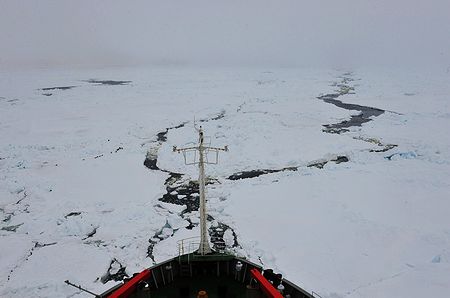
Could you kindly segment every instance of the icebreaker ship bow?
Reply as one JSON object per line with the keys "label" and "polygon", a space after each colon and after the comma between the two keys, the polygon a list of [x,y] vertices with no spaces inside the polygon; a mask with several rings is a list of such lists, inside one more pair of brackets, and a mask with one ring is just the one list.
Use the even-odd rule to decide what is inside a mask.
{"label": "icebreaker ship bow", "polygon": [[[207,226],[207,216],[205,192],[205,164],[217,164],[219,151],[228,151],[228,147],[219,148],[205,145],[203,128],[197,129],[199,137],[198,144],[192,147],[181,148],[173,147],[174,152],[183,153],[186,164],[199,165],[199,186],[200,202],[199,206],[200,220],[200,237],[185,239],[178,241],[178,256],[148,268],[101,294],[95,297],[122,298],[126,297],[183,298],[195,297],[200,298],[243,298],[281,297],[289,298],[305,298],[320,297],[306,291],[289,281],[282,278],[282,274],[276,274],[270,269],[265,270],[260,266],[225,250],[217,251],[210,248]],[[189,161],[187,157],[191,152],[196,157],[193,161]],[[207,157],[212,154],[213,159]]]}

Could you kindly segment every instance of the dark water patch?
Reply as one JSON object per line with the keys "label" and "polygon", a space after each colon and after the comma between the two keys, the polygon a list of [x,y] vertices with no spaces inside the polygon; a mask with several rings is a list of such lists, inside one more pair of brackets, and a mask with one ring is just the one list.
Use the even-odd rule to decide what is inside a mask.
{"label": "dark water patch", "polygon": [[86,234],[86,237],[81,240],[85,240],[92,237],[96,234],[98,227],[94,227],[92,231]]}
{"label": "dark water patch", "polygon": [[[194,224],[189,217],[193,211],[198,211],[200,202],[199,189],[198,181],[188,180],[182,181],[184,175],[179,173],[169,172],[169,177],[165,180],[166,192],[158,201],[162,202],[186,207],[179,216],[184,220],[186,220],[189,224],[185,229],[191,229],[197,226],[197,223]],[[148,240],[149,244],[147,250],[147,256],[155,261],[153,253],[154,246],[161,241],[172,236],[179,229],[173,229],[166,220],[166,224]],[[217,183],[217,180],[207,178],[206,185]],[[213,221],[215,219],[208,215],[207,221]],[[166,231],[173,231],[169,236]]]}
{"label": "dark water patch", "polygon": [[182,178],[183,174],[179,173],[171,172],[169,172],[169,177],[165,180],[165,184],[166,186],[175,184],[177,182]]}
{"label": "dark water patch", "polygon": [[322,161],[324,162],[319,162],[313,163],[307,166],[308,167],[315,167],[321,169],[329,162],[327,161]]}
{"label": "dark water patch", "polygon": [[227,179],[231,180],[235,180],[253,178],[258,177],[262,175],[276,172],[276,170],[253,170],[249,171],[246,171],[240,172],[230,175]]}
{"label": "dark water patch", "polygon": [[327,124],[322,126],[326,127],[321,131],[328,133],[339,134],[343,133],[348,132],[350,127],[357,127],[372,120],[371,117],[375,117],[379,116],[385,112],[384,110],[377,108],[372,107],[353,104],[345,103],[337,99],[338,97],[349,94],[355,94],[355,90],[354,86],[350,86],[349,83],[354,80],[354,79],[344,74],[341,78],[342,81],[334,83],[331,85],[339,88],[335,93],[331,93],[319,96],[317,98],[325,102],[347,110],[355,110],[361,112],[356,115],[352,115],[349,120],[345,120],[341,122],[334,124]]}
{"label": "dark water patch", "polygon": [[14,204],[18,205],[19,204],[28,197],[27,192],[26,193],[25,189],[21,189],[18,193],[17,191],[17,194],[23,193],[22,198],[21,198]]}
{"label": "dark water patch", "polygon": [[82,243],[89,245],[93,245],[97,247],[103,246],[101,247],[107,247],[108,245],[102,240],[96,239],[98,240],[87,240]]}
{"label": "dark water patch", "polygon": [[167,141],[167,135],[170,130],[174,129],[178,129],[183,127],[189,122],[182,122],[181,124],[171,127],[166,128],[165,130],[158,133],[157,132],[156,139],[157,143],[154,147],[149,149],[146,155],[146,159],[144,161],[144,166],[152,170],[159,170],[164,171],[169,173],[171,172],[160,169],[157,165],[158,153],[159,148],[163,143]]}
{"label": "dark water patch", "polygon": [[184,127],[188,122],[182,122],[182,123],[176,126],[171,127],[167,128],[168,130],[177,129]]}
{"label": "dark water patch", "polygon": [[5,222],[5,223],[10,221],[12,217],[12,214],[10,213],[6,215],[5,218],[1,221]]}
{"label": "dark water patch", "polygon": [[166,142],[167,140],[167,135],[170,130],[174,129],[178,129],[183,127],[189,122],[184,122],[180,124],[175,126],[166,128],[165,130],[158,133],[157,134],[157,141],[160,143]]}
{"label": "dark water patch", "polygon": [[167,140],[167,135],[169,130],[167,127],[166,130],[161,132],[157,133],[157,141],[163,143],[161,142],[166,142]]}
{"label": "dark water patch", "polygon": [[341,94],[333,93],[329,94],[322,95],[316,98],[323,100],[324,102],[333,104],[338,107],[341,108],[348,110],[355,110],[360,111],[363,113],[367,113],[368,117],[373,116],[378,116],[384,113],[384,110],[381,109],[364,106],[358,105],[357,104],[345,103],[341,101],[336,99],[338,97],[342,95],[343,94]]}
{"label": "dark water patch", "polygon": [[194,224],[191,220],[190,218],[185,218],[185,220],[187,220],[189,224],[186,228],[185,226],[186,229],[191,230],[195,227],[199,225],[198,224]]}
{"label": "dark water patch", "polygon": [[0,229],[6,231],[11,232],[16,232],[18,228],[24,224],[25,223],[20,223],[22,224],[8,226],[4,227],[3,227]]}
{"label": "dark water patch", "polygon": [[356,110],[360,111],[366,115],[368,115],[366,117],[374,116],[378,116],[384,113],[384,110],[376,108],[354,104],[343,103],[342,101],[336,99],[335,94],[327,94],[325,95],[319,96],[318,99],[320,99],[328,103],[334,104],[335,106],[349,110]]}
{"label": "dark water patch", "polygon": [[232,232],[233,238],[233,243],[231,247],[233,248],[240,247],[240,246],[237,239],[237,235],[233,229],[229,226],[223,223],[219,222],[218,224],[209,228],[209,233],[212,245],[212,248],[217,251],[222,251],[226,249],[227,247],[224,237],[226,231],[229,230]]}
{"label": "dark water patch", "polygon": [[[177,232],[169,225],[168,221],[166,221],[165,225],[159,230],[148,240],[149,244],[147,248],[147,257],[151,258],[153,262],[155,262],[154,253],[153,255],[154,246],[161,241],[173,236],[174,232]],[[168,230],[169,228],[170,230],[168,231],[171,231],[170,235],[164,232]]]}
{"label": "dark water patch", "polygon": [[145,165],[148,169],[155,170],[160,170],[158,166],[157,165],[157,159],[155,158],[146,158],[144,161],[144,167]]}
{"label": "dark water patch", "polygon": [[155,258],[153,253],[154,249],[154,247],[159,241],[152,237],[148,240],[149,244],[147,248],[147,257],[151,259],[152,261],[156,263]]}
{"label": "dark water patch", "polygon": [[[154,233],[156,234],[152,237],[156,239],[162,240],[166,239],[172,236],[173,236],[175,229],[172,229],[172,228],[167,221],[166,222],[162,229],[156,233]],[[167,229],[171,230],[171,232],[170,234],[166,234],[164,233],[165,229]]]}
{"label": "dark water patch", "polygon": [[84,81],[92,84],[103,85],[127,85],[131,83],[132,81],[113,80],[112,80],[102,80],[90,79]]}
{"label": "dark water patch", "polygon": [[58,242],[44,243],[36,242],[34,247],[37,248],[41,248],[49,246],[56,245],[57,243]]}
{"label": "dark water patch", "polygon": [[118,260],[114,258],[114,259],[111,260],[110,265],[107,271],[100,279],[100,281],[104,284],[111,280],[116,281],[121,281],[125,278],[129,277],[127,273],[126,272],[126,267],[121,264]]}
{"label": "dark water patch", "polygon": [[[258,177],[262,175],[281,172],[288,171],[297,171],[301,166],[295,166],[293,167],[287,167],[279,169],[261,169],[246,171],[239,172],[231,175],[226,179],[231,180],[249,179]],[[329,160],[325,160],[311,163],[306,166],[310,168],[314,167],[322,169],[327,162],[333,162],[337,164],[349,161],[348,157],[344,156],[337,156],[337,157]],[[278,183],[278,180],[273,181]]]}
{"label": "dark water patch", "polygon": [[166,194],[164,194],[162,198],[159,199],[159,201],[178,205],[183,205],[187,207],[182,213],[189,213],[193,211],[197,211],[199,208],[199,184],[195,181],[190,181],[187,183],[183,184],[173,187],[166,184]]}
{"label": "dark water patch", "polygon": [[[180,182],[184,174],[169,172],[169,176],[165,181],[164,185],[166,186],[166,193],[158,200],[162,202],[178,205],[186,206],[186,209],[179,216],[189,222],[187,229],[191,229],[196,226],[185,214],[193,211],[197,211],[199,207],[199,195],[198,184],[193,181],[189,181],[184,183]],[[173,235],[174,230],[172,230],[172,235],[167,235],[164,231],[168,228],[172,229],[167,221],[166,221],[165,225],[148,240],[149,244],[147,248],[147,257],[151,258],[155,263],[155,259],[153,253],[154,246],[161,241]]]}
{"label": "dark water patch", "polygon": [[64,216],[66,218],[74,216],[78,216],[82,213],[77,211],[75,212],[71,212]]}
{"label": "dark water patch", "polygon": [[344,156],[339,156],[335,159],[332,159],[331,161],[336,163],[337,164],[344,163],[342,162],[347,162],[349,161],[348,157]]}
{"label": "dark water patch", "polygon": [[44,91],[59,90],[68,90],[76,87],[78,86],[58,86],[56,87],[51,87],[41,88],[40,90]]}
{"label": "dark water patch", "polygon": [[284,167],[286,168],[278,169],[261,169],[239,172],[231,175],[226,179],[232,180],[236,180],[252,178],[258,177],[262,175],[286,171],[297,171],[299,167]]}
{"label": "dark water patch", "polygon": [[397,154],[392,154],[390,155],[385,157],[385,159],[392,160],[392,158]]}
{"label": "dark water patch", "polygon": [[375,117],[379,116],[385,112],[384,110],[376,108],[354,104],[350,104],[344,103],[342,101],[335,99],[337,94],[328,94],[317,97],[327,103],[329,103],[341,108],[349,110],[356,110],[361,112],[356,115],[352,115],[350,119],[334,124],[327,124],[322,126],[326,127],[322,130],[327,133],[334,133],[338,134],[348,132],[350,127],[357,127],[372,120],[371,117]]}
{"label": "dark water patch", "polygon": [[[186,206],[186,208],[181,215],[195,211],[199,210],[199,186],[198,181],[191,180],[180,182],[183,177],[183,174],[171,172],[169,172],[169,177],[165,180],[166,192],[159,200],[161,202],[184,206]],[[207,178],[205,184],[210,185],[218,182],[217,180]]]}
{"label": "dark water patch", "polygon": [[149,257],[154,263],[155,261],[155,257],[153,253],[155,245],[161,241],[168,238],[168,237],[173,236],[173,229],[171,235],[164,235],[163,233],[164,229],[170,227],[166,220],[166,224],[149,239],[148,242],[149,244],[147,248],[147,257]]}
{"label": "dark water patch", "polygon": [[343,163],[349,161],[348,157],[344,156],[338,156],[334,159],[317,162],[312,163],[306,166],[310,168],[315,167],[319,169],[322,169],[326,164],[330,162],[334,162],[337,164]]}

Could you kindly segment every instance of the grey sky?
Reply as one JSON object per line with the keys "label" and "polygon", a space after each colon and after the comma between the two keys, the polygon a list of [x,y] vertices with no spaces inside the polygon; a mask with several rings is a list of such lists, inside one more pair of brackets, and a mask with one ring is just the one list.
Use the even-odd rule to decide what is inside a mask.
{"label": "grey sky", "polygon": [[165,64],[210,65],[316,66],[418,64],[450,65],[450,0],[445,0],[371,0],[319,0],[313,1],[273,0],[233,0],[125,1],[100,1],[0,0],[0,67],[33,66],[87,66]]}

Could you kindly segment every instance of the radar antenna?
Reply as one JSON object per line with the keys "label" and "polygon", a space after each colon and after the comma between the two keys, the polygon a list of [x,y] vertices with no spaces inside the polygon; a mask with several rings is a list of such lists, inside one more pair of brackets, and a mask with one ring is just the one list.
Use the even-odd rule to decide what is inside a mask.
{"label": "radar antenna", "polygon": [[[200,127],[195,129],[199,132],[199,140],[197,146],[182,148],[173,147],[173,152],[183,153],[186,166],[187,165],[199,165],[199,186],[200,204],[199,208],[200,214],[200,243],[198,251],[201,255],[205,255],[212,252],[211,248],[209,244],[207,228],[206,224],[207,218],[206,206],[205,189],[205,173],[204,164],[218,164],[218,155],[219,151],[228,151],[228,146],[225,146],[222,148],[206,146],[204,144],[204,135],[203,130],[201,125]],[[194,152],[194,161],[190,163],[187,159],[187,152]],[[207,156],[209,152],[215,153],[215,159],[209,160]],[[198,159],[197,156],[197,151],[198,153]]]}

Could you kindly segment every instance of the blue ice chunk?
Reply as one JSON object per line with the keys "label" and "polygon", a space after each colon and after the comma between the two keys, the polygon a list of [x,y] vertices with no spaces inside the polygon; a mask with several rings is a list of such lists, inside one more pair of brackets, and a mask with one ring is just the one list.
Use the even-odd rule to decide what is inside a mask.
{"label": "blue ice chunk", "polygon": [[409,152],[401,152],[395,153],[385,157],[385,159],[391,160],[400,159],[400,158],[405,159],[412,159],[417,158],[417,154],[416,153],[412,151],[407,151]]}
{"label": "blue ice chunk", "polygon": [[434,263],[440,263],[441,261],[441,256],[440,255],[436,255],[432,260],[431,262]]}

